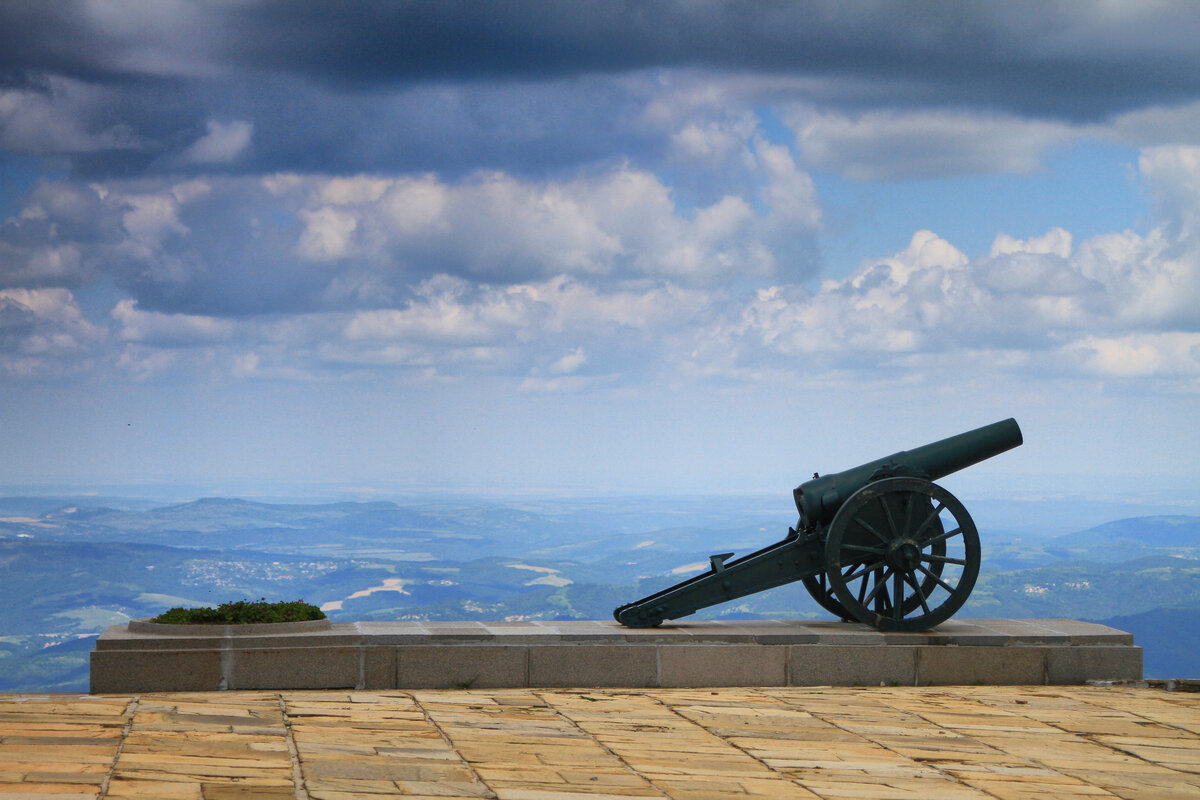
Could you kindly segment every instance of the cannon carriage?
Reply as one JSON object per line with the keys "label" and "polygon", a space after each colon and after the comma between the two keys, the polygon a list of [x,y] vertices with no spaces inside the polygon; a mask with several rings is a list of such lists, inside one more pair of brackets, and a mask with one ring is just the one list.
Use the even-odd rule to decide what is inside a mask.
{"label": "cannon carriage", "polygon": [[815,475],[792,493],[800,516],[784,540],[732,561],[733,553],[710,555],[710,568],[706,572],[614,610],[616,621],[631,628],[652,627],[708,607],[799,580],[822,607],[842,619],[859,621],[883,631],[920,631],[942,623],[962,607],[974,586],[980,566],[980,546],[977,528],[962,502],[934,481],[1022,444],[1022,434],[1015,420],[1009,419],[833,474]]}

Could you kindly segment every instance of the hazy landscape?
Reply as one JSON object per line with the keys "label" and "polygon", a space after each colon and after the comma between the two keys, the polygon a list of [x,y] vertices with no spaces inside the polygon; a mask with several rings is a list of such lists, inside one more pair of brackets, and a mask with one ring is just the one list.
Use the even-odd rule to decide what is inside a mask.
{"label": "hazy landscape", "polygon": [[[102,629],[177,606],[213,605],[236,599],[304,600],[322,606],[335,621],[406,619],[608,619],[614,607],[700,571],[713,551],[745,552],[781,539],[795,519],[785,496],[534,498],[416,498],[405,502],[268,503],[221,497],[171,504],[118,497],[0,497],[0,691],[87,690],[87,656]],[[1147,677],[1199,677],[1200,661],[1200,518],[1188,504],[1127,506],[1131,515],[1072,530],[1064,520],[1096,514],[1084,497],[967,504],[979,522],[985,550],[980,580],[959,617],[1066,617],[1101,621],[1132,632],[1144,650]],[[735,618],[827,618],[798,583],[705,611],[700,616]],[[1040,507],[1047,525],[1028,524]]]}

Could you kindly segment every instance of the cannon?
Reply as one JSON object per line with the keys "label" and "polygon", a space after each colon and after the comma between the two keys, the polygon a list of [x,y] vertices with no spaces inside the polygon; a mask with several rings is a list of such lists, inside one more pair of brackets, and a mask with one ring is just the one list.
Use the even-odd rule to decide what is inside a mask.
{"label": "cannon", "polygon": [[783,540],[735,560],[732,553],[712,554],[708,571],[614,610],[616,621],[633,628],[653,627],[704,608],[799,580],[821,607],[844,620],[856,620],[883,631],[917,631],[930,629],[951,617],[964,604],[976,581],[981,560],[978,530],[962,503],[934,481],[1023,444],[1022,434],[1015,420],[1011,418],[834,474],[816,475],[792,491],[800,519]]}

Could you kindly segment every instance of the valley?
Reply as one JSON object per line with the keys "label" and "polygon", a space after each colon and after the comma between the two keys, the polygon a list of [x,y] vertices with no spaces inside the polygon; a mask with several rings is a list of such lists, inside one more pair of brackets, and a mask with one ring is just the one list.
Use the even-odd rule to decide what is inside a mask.
{"label": "valley", "polygon": [[[706,568],[709,553],[733,550],[741,554],[781,539],[795,515],[761,497],[637,499],[638,504],[594,499],[529,503],[387,503],[273,504],[218,498],[157,507],[96,507],[0,497],[0,691],[86,690],[88,651],[104,627],[158,614],[172,606],[201,606],[241,599],[304,600],[322,607],[333,620],[566,619],[609,618],[613,608]],[[1200,516],[1173,514],[1126,518],[1068,534],[982,532],[985,547],[980,579],[959,617],[1066,617],[1098,621],[1119,620],[1142,630],[1159,614],[1186,621],[1200,612]],[[827,618],[798,582],[703,611],[700,618]],[[1194,635],[1186,644],[1146,638],[1148,677],[1200,676],[1200,648]]]}

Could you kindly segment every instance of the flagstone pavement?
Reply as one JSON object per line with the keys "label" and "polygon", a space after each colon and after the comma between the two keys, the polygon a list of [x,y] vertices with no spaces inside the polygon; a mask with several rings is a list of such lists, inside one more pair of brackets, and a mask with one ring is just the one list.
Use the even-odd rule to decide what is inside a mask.
{"label": "flagstone pavement", "polygon": [[1200,695],[1151,689],[1072,687],[804,688],[761,689],[225,692],[128,696],[0,695],[0,800],[78,800],[98,798],[154,800],[377,800],[385,796],[522,800],[634,798],[863,798],[945,800],[949,799],[1200,798]]}

